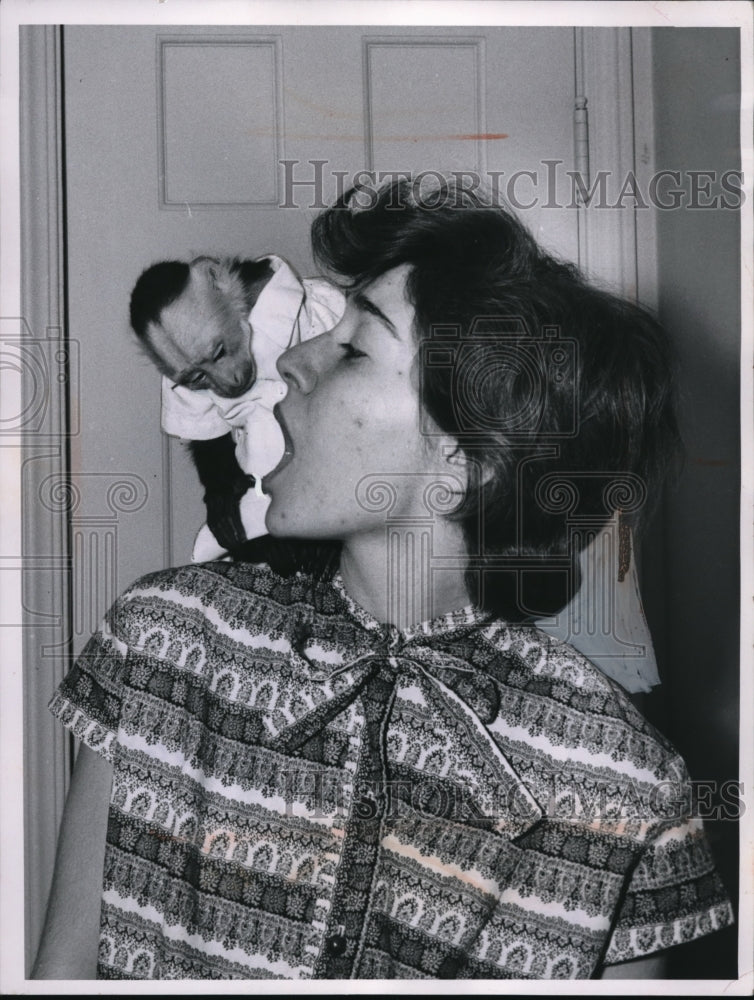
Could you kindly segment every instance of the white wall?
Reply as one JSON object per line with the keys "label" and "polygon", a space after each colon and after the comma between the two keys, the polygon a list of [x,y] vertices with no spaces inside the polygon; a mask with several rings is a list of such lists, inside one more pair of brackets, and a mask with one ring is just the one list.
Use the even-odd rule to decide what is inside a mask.
{"label": "white wall", "polygon": [[[732,210],[688,207],[657,212],[658,305],[660,318],[671,333],[678,353],[681,427],[685,442],[685,464],[676,487],[668,492],[661,526],[652,539],[663,546],[665,559],[664,594],[646,595],[650,620],[656,635],[663,685],[647,707],[683,756],[694,780],[720,783],[736,777],[738,768],[739,592],[739,505],[740,239],[739,212]],[[684,172],[684,187],[690,192],[689,171],[714,171],[718,178],[726,171],[740,169],[739,136],[739,41],[736,29],[653,29],[654,63],[655,167]],[[683,976],[712,975],[722,957],[734,955],[735,935],[723,932],[698,943],[684,958]],[[737,827],[733,822],[708,823],[718,865],[731,890],[737,879]],[[699,203],[710,202],[721,189],[713,183],[710,197],[700,196]],[[645,562],[652,561],[653,551],[645,551]]]}

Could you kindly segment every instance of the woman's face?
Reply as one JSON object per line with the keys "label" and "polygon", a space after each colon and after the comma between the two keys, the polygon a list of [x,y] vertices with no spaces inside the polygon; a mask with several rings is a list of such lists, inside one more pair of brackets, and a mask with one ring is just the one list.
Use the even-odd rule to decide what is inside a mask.
{"label": "woman's face", "polygon": [[[284,353],[277,365],[289,388],[286,397],[275,409],[286,439],[286,454],[276,468],[264,479],[264,489],[272,497],[265,524],[272,535],[347,540],[359,535],[384,531],[388,512],[391,519],[428,516],[423,498],[429,482],[440,480],[447,483],[454,470],[448,467],[445,448],[452,438],[422,434],[420,427],[429,423],[427,416],[420,420],[420,404],[412,370],[417,347],[413,331],[414,311],[405,294],[407,266],[393,269],[349,297],[343,318],[335,328]],[[382,480],[395,491],[395,499],[387,513],[375,481]]]}

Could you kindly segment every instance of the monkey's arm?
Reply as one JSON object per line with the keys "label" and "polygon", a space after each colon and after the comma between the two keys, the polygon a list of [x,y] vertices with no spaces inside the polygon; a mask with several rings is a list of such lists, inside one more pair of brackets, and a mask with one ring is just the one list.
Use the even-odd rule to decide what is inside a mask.
{"label": "monkey's arm", "polygon": [[230,433],[217,438],[189,442],[190,453],[205,491],[204,500],[207,510],[207,524],[220,545],[229,551],[246,540],[246,534],[241,520],[239,508],[240,499],[249,488],[254,486],[255,480],[241,469],[235,456],[235,444]]}

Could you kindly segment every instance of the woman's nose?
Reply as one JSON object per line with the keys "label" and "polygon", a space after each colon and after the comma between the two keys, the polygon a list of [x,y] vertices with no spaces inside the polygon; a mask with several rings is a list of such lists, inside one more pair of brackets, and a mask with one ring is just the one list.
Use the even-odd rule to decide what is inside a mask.
{"label": "woman's nose", "polygon": [[277,368],[281,376],[289,386],[294,386],[300,391],[307,394],[313,390],[325,363],[326,344],[327,334],[322,334],[286,350],[279,358],[277,362]]}

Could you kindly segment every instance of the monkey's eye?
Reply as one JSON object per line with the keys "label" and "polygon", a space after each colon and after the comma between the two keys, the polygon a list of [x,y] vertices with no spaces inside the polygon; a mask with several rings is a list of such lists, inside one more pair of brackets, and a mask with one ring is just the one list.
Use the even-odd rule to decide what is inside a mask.
{"label": "monkey's eye", "polygon": [[226,351],[224,345],[220,344],[216,349],[212,357],[212,361],[215,362],[219,360],[226,355]]}

